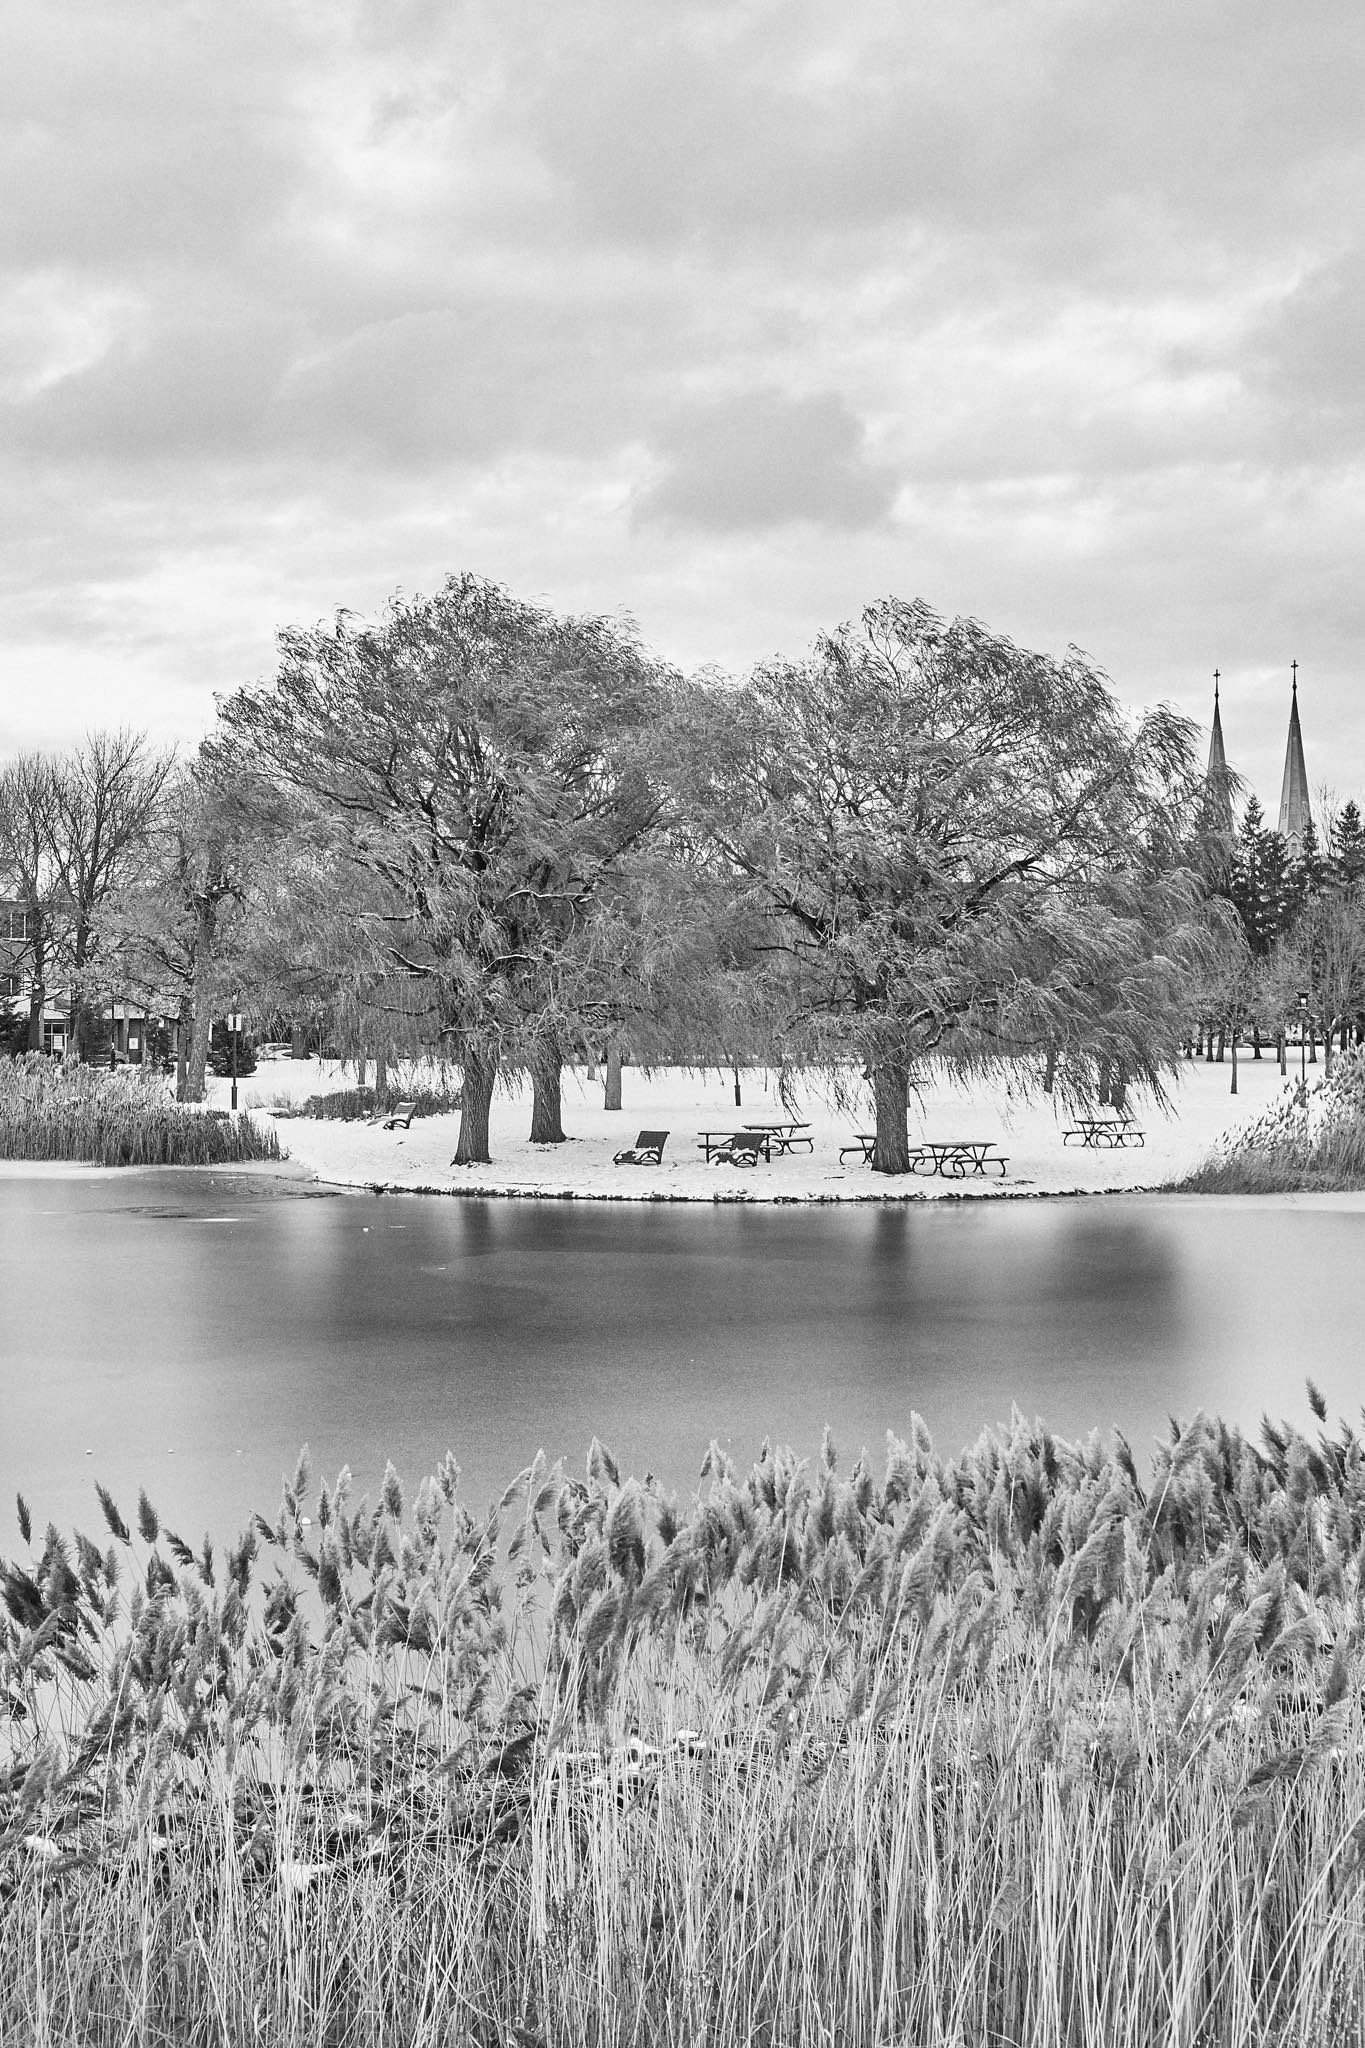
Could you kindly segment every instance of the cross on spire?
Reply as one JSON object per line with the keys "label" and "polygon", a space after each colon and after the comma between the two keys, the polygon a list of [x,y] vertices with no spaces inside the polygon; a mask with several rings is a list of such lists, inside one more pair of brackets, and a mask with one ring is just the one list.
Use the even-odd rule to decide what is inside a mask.
{"label": "cross on spire", "polygon": [[1297,672],[1298,664],[1295,658],[1291,663],[1292,693],[1296,695],[1297,683]]}

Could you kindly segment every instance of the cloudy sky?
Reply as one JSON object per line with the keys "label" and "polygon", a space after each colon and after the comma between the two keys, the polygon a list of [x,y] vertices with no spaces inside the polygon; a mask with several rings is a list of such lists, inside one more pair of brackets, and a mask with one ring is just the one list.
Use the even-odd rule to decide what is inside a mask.
{"label": "cloudy sky", "polygon": [[191,743],[211,721],[214,694],[270,672],[275,630],[474,570],[562,608],[632,612],[649,643],[684,667],[790,653],[879,595],[917,596],[1051,651],[1079,643],[1135,705],[1167,697],[1204,720],[1218,665],[1229,755],[1276,804],[1294,656],[1311,782],[1364,798],[1365,258],[1365,29],[1353,0],[484,0],[9,0],[0,92],[0,753],[124,722]]}

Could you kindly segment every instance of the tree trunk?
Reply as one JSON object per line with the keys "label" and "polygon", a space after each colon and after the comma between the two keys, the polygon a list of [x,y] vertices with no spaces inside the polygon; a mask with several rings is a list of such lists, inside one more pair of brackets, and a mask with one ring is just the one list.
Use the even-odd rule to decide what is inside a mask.
{"label": "tree trunk", "polygon": [[537,1059],[532,1068],[533,1097],[530,1142],[537,1144],[557,1144],[565,1142],[565,1133],[562,1126],[562,1062],[558,1052],[550,1052]]}
{"label": "tree trunk", "polygon": [[1214,1030],[1211,1022],[1207,1027],[1205,1045],[1205,1063],[1213,1063],[1215,1058]]}
{"label": "tree trunk", "polygon": [[1287,1034],[1282,1026],[1276,1033],[1276,1050],[1279,1067],[1282,1078],[1287,1074]]}
{"label": "tree trunk", "polygon": [[216,905],[212,899],[202,899],[199,906],[193,944],[192,1010],[193,1024],[183,1100],[200,1103],[205,1097],[205,1076],[212,1024],[213,994],[211,982],[217,914]]}
{"label": "tree trunk", "polygon": [[1057,1062],[1057,1050],[1055,1046],[1050,1046],[1047,1052],[1043,1082],[1044,1092],[1051,1094],[1054,1089],[1055,1077]]}
{"label": "tree trunk", "polygon": [[1109,1055],[1101,1057],[1099,1065],[1098,1090],[1098,1103],[1102,1106],[1108,1106],[1111,1099],[1111,1081],[1112,1065]]}
{"label": "tree trunk", "polygon": [[1253,1058],[1259,1061],[1262,1057],[1262,1044],[1259,1024],[1255,1023],[1252,1027],[1252,1038]]}
{"label": "tree trunk", "polygon": [[1117,1063],[1110,1096],[1111,1105],[1116,1112],[1123,1114],[1126,1108],[1126,1075],[1121,1061]]}
{"label": "tree trunk", "polygon": [[357,1063],[357,1092],[363,1091],[366,1084],[366,1076],[368,1068],[368,1059],[366,1053],[362,1051],[358,1056]]}
{"label": "tree trunk", "polygon": [[191,1102],[203,1102],[206,1092],[206,1070],[212,1023],[212,1008],[206,991],[202,1004],[196,1004],[193,1011],[184,1100]]}
{"label": "tree trunk", "polygon": [[191,1002],[188,994],[182,994],[179,1001],[176,1041],[176,1101],[181,1102],[188,1100],[188,1051],[192,1020]]}
{"label": "tree trunk", "polygon": [[1317,1045],[1316,1024],[1314,1020],[1310,1020],[1308,1027],[1308,1064],[1317,1064]]}
{"label": "tree trunk", "polygon": [[1334,1037],[1334,1021],[1326,1021],[1324,1027],[1323,1041],[1324,1063],[1324,1078],[1330,1080],[1333,1067]]}
{"label": "tree trunk", "polygon": [[1238,1092],[1238,1033],[1234,1030],[1231,1041],[1231,1079],[1230,1092],[1234,1097]]}
{"label": "tree trunk", "polygon": [[490,1163],[489,1140],[489,1121],[493,1091],[497,1073],[497,1057],[471,1051],[466,1054],[463,1071],[461,1118],[456,1152],[452,1161],[454,1165]]}
{"label": "tree trunk", "polygon": [[620,1046],[614,1043],[607,1047],[604,1093],[604,1109],[608,1111],[619,1111],[622,1107],[622,1074],[623,1058]]}
{"label": "tree trunk", "polygon": [[1220,1025],[1217,1037],[1216,1061],[1220,1064],[1224,1063],[1225,1057],[1227,1034],[1226,1025]]}
{"label": "tree trunk", "polygon": [[737,1064],[732,1063],[734,1100],[735,1106],[740,1107],[742,1102],[740,1069]]}
{"label": "tree trunk", "polygon": [[385,1052],[379,1050],[375,1057],[375,1092],[377,1101],[381,1102],[387,1090],[387,1057]]}
{"label": "tree trunk", "polygon": [[909,1074],[905,1065],[879,1061],[873,1071],[876,1135],[871,1165],[873,1171],[888,1174],[904,1174],[910,1171],[907,1122]]}

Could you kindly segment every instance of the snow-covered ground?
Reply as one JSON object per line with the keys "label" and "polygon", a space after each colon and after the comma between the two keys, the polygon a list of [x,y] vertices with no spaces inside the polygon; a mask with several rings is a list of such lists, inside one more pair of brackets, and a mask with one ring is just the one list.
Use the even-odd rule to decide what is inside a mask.
{"label": "snow-covered ground", "polygon": [[[327,1183],[398,1191],[526,1195],[630,1200],[869,1201],[1132,1191],[1165,1183],[1198,1162],[1222,1132],[1258,1113],[1284,1086],[1275,1059],[1241,1058],[1238,1096],[1230,1095],[1231,1067],[1197,1060],[1182,1064],[1169,1115],[1138,1096],[1129,1099],[1146,1132],[1146,1147],[1092,1151],[1062,1140],[1069,1118],[1047,1098],[937,1086],[911,1105],[911,1139],[988,1139],[1009,1157],[1007,1173],[958,1180],[924,1176],[885,1178],[852,1157],[841,1163],[838,1149],[872,1124],[867,1093],[852,1114],[834,1110],[813,1084],[802,1091],[795,1114],[810,1123],[814,1147],[745,1169],[704,1162],[698,1133],[787,1116],[772,1076],[756,1070],[742,1075],[742,1106],[736,1111],[731,1075],[668,1070],[649,1076],[626,1069],[621,1112],[604,1111],[602,1082],[578,1070],[565,1073],[563,1118],[568,1141],[555,1147],[529,1144],[530,1088],[501,1089],[494,1100],[490,1131],[491,1165],[455,1168],[458,1113],[415,1120],[407,1133],[362,1123],[279,1117],[277,1134],[296,1167]],[[266,1062],[239,1084],[239,1106],[263,1113],[325,1090],[354,1085],[355,1072],[317,1061]],[[670,1131],[661,1166],[614,1166],[612,1157],[647,1127]],[[211,1101],[226,1105],[229,1083],[211,1083]]]}

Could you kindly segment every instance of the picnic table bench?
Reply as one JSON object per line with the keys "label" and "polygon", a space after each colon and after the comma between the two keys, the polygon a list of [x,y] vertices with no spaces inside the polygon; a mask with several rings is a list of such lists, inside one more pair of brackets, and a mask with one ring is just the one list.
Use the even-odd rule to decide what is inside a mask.
{"label": "picnic table bench", "polygon": [[1063,1145],[1073,1138],[1078,1138],[1082,1146],[1095,1149],[1107,1147],[1145,1146],[1145,1132],[1128,1112],[1112,1112],[1106,1114],[1078,1115],[1074,1126],[1063,1131]]}
{"label": "picnic table bench", "polygon": [[993,1141],[974,1139],[954,1139],[950,1140],[922,1140],[917,1148],[911,1148],[911,1172],[963,1179],[968,1173],[985,1177],[988,1167],[996,1167],[1004,1178],[1008,1157],[998,1152]]}

